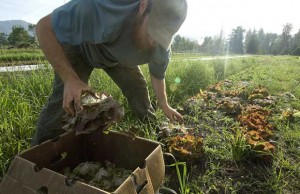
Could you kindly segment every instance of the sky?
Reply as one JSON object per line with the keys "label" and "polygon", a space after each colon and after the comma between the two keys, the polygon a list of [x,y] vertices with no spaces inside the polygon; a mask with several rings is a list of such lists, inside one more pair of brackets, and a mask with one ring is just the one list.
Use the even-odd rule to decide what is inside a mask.
{"label": "sky", "polygon": [[[188,4],[188,9],[187,18],[177,34],[196,40],[201,42],[205,36],[214,36],[220,34],[221,29],[225,35],[229,35],[234,28],[241,26],[246,30],[263,28],[265,33],[270,32],[280,34],[285,24],[290,23],[293,25],[293,29],[292,34],[297,33],[300,28],[300,0],[187,0]],[[49,13],[51,13],[53,9],[69,1],[67,0],[1,0],[0,9],[0,21],[20,19],[35,24],[41,18]]]}

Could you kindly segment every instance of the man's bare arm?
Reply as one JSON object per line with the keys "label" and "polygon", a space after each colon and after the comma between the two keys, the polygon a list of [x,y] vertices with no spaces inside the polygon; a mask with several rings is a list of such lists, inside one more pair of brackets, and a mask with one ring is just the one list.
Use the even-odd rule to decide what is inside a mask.
{"label": "man's bare arm", "polygon": [[172,122],[178,121],[178,122],[182,123],[183,121],[183,119],[180,113],[179,114],[176,110],[169,106],[168,102],[167,97],[165,86],[165,79],[159,80],[161,79],[158,79],[152,75],[151,76],[151,80],[154,91],[158,100],[158,104],[165,114],[170,120]]}
{"label": "man's bare arm", "polygon": [[90,90],[89,86],[82,81],[80,79],[72,67],[68,59],[64,53],[63,49],[61,45],[56,38],[51,25],[51,15],[47,15],[38,22],[36,26],[36,33],[39,44],[45,55],[48,60],[54,69],[54,70],[60,77],[64,83],[64,93],[63,108],[69,113],[73,115],[75,114],[75,109],[80,111],[81,107],[81,92],[84,91]]}

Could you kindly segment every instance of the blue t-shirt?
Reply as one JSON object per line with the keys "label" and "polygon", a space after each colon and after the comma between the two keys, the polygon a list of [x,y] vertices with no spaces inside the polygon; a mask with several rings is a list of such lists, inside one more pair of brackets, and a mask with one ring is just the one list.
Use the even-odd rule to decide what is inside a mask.
{"label": "blue t-shirt", "polygon": [[51,17],[52,21],[52,26],[57,39],[60,43],[70,45],[80,45],[81,51],[93,67],[100,68],[111,67],[117,65],[121,65],[129,67],[149,63],[149,70],[151,74],[160,79],[163,79],[169,62],[170,51],[165,49],[158,45],[153,50],[145,49],[141,50],[134,45],[133,40],[133,32],[134,22],[140,4],[140,0],[73,0],[54,10]]}

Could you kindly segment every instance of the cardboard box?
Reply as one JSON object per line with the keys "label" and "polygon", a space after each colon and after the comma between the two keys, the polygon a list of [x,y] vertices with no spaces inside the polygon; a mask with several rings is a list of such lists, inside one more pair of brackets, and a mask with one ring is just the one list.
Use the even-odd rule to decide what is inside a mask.
{"label": "cardboard box", "polygon": [[80,135],[76,136],[73,131],[66,133],[55,139],[47,141],[20,154],[15,157],[6,175],[0,184],[0,194],[34,194],[38,193],[59,194],[108,194],[108,192],[79,181],[71,182],[61,172],[67,167],[74,168],[79,164],[86,161],[101,162],[108,160],[113,163],[118,167],[132,170],[132,175],[127,178],[113,193],[118,194],[149,194],[156,193],[162,183],[165,174],[165,170],[162,149],[159,143],[149,140],[117,132],[110,132],[106,134],[96,131],[96,132],[84,135]]}

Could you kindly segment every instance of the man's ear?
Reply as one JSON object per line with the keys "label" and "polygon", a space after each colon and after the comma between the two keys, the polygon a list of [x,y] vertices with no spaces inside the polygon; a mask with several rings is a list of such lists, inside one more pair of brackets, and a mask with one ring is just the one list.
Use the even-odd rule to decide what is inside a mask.
{"label": "man's ear", "polygon": [[145,11],[147,7],[148,1],[149,0],[140,0],[139,14],[142,15],[143,15],[143,14]]}

